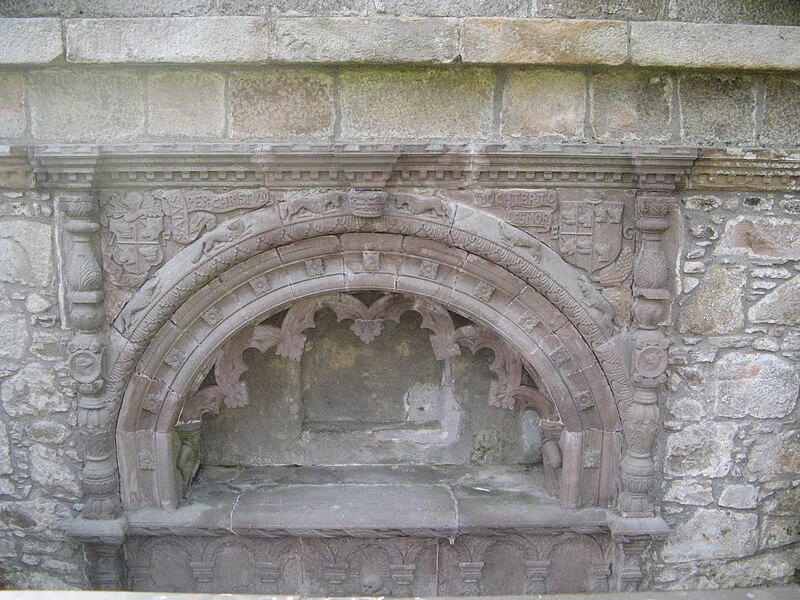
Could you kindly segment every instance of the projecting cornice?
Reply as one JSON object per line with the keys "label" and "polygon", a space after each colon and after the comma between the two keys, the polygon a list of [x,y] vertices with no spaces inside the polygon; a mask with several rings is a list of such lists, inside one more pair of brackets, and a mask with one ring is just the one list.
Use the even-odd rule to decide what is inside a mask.
{"label": "projecting cornice", "polygon": [[0,18],[0,65],[36,65],[56,63],[89,64],[443,64],[458,62],[476,65],[640,66],[669,68],[800,71],[800,27],[701,23],[487,17],[453,18],[345,17],[277,18],[233,16],[211,17],[61,19],[51,18]]}
{"label": "projecting cornice", "polygon": [[563,145],[526,146],[510,145],[402,145],[398,144],[302,145],[259,144],[219,144],[46,145],[29,149],[17,147],[0,148],[0,187],[58,189],[179,187],[242,188],[264,187],[283,188],[326,187],[377,189],[388,187],[484,187],[488,188],[569,187],[635,188],[654,191],[695,190],[800,191],[800,154],[780,151],[663,147]]}
{"label": "projecting cornice", "polygon": [[261,186],[278,188],[335,187],[362,189],[380,189],[386,187],[470,187],[511,188],[540,187],[592,187],[670,191],[681,187],[696,157],[697,149],[676,147],[639,147],[564,145],[536,146],[498,145],[401,145],[397,144],[297,145],[209,144],[139,144],[107,146],[77,145],[52,145],[36,147],[31,151],[31,165],[38,186],[44,189],[126,188],[159,186],[232,188]]}

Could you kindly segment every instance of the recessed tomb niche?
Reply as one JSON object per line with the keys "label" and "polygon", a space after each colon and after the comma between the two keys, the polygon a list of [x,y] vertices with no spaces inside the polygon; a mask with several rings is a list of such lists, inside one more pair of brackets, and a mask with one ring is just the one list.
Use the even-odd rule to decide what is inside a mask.
{"label": "recessed tomb niche", "polygon": [[[220,349],[215,364],[185,408],[177,428],[186,447],[198,444],[200,467],[256,467],[274,465],[530,465],[542,463],[539,415],[530,410],[537,402],[546,405],[536,384],[536,372],[498,335],[431,300],[404,294],[376,292],[330,294],[303,300],[237,334]],[[197,465],[181,465],[187,484]],[[178,456],[197,456],[196,448]]]}

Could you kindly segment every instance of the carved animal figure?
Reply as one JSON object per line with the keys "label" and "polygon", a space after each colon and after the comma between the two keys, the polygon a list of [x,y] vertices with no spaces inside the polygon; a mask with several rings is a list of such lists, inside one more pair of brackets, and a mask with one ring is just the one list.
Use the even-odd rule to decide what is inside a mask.
{"label": "carved animal figure", "polygon": [[395,197],[395,208],[399,211],[415,215],[426,215],[433,216],[439,219],[446,219],[450,216],[448,207],[440,198],[427,197],[418,197],[406,194],[402,194]]}
{"label": "carved animal figure", "polygon": [[295,199],[282,204],[280,206],[282,218],[287,221],[291,221],[297,218],[312,215],[321,215],[338,209],[342,204],[342,200],[341,195],[337,192],[333,192],[316,196]]}
{"label": "carved animal figure", "polygon": [[144,284],[144,285],[137,294],[133,296],[123,310],[120,316],[123,333],[127,331],[133,323],[137,314],[147,307],[158,292],[160,287],[160,282],[157,278],[153,278]]}
{"label": "carved animal figure", "polygon": [[521,248],[527,250],[537,263],[540,258],[542,243],[533,237],[504,223],[499,223],[499,235],[501,240],[506,244],[515,248]]}
{"label": "carved animal figure", "polygon": [[577,280],[578,285],[581,291],[582,298],[592,314],[594,319],[600,323],[604,329],[609,330],[613,328],[615,321],[615,314],[610,304],[605,300],[597,289],[590,283],[586,279],[582,274]]}
{"label": "carved animal figure", "polygon": [[205,255],[211,254],[220,247],[225,246],[236,240],[249,231],[250,225],[246,226],[240,219],[234,219],[207,234],[202,240],[199,250],[193,259],[193,263],[197,263]]}

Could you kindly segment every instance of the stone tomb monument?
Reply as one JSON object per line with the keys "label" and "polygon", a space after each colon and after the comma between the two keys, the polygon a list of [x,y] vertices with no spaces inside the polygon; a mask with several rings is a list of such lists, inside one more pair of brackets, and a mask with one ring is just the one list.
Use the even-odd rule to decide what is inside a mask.
{"label": "stone tomb monument", "polygon": [[668,531],[652,505],[658,388],[664,379],[668,343],[659,328],[671,303],[664,243],[676,189],[695,158],[693,149],[600,147],[285,146],[242,146],[51,146],[34,151],[37,182],[57,194],[69,323],[76,331],[68,347],[85,439],[85,507],[69,533],[87,546],[95,587],[141,590],[420,596],[635,590],[642,576],[638,561],[650,542]]}

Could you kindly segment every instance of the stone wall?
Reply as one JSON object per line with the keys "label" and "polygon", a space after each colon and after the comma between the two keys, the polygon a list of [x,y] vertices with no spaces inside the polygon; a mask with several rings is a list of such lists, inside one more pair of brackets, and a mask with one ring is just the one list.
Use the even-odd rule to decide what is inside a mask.
{"label": "stone wall", "polygon": [[[509,23],[473,21],[476,54],[467,53],[464,17],[544,17],[800,25],[800,8],[796,2],[654,0],[647,2],[572,0],[477,2],[409,0],[393,2],[295,0],[239,3],[191,0],[172,3],[115,1],[92,2],[11,0],[0,5],[0,16],[114,17],[149,16],[264,15],[272,17],[386,17],[388,32],[396,31],[390,17],[453,17],[414,22],[415,55],[390,60],[410,46],[402,36],[379,52],[350,39],[351,58],[336,60],[338,45],[284,50],[276,66],[255,53],[216,62],[155,47],[135,42],[128,58],[96,46],[89,21],[76,24],[69,39],[59,22],[42,24],[41,34],[14,33],[44,58],[15,60],[0,34],[0,145],[5,157],[45,143],[188,142],[230,141],[351,142],[355,141],[652,144],[765,149],[765,156],[796,160],[800,126],[800,59],[777,44],[765,59],[751,40],[798,39],[798,28],[723,30],[737,40],[722,48],[717,63],[681,35],[682,44],[655,43],[645,58],[631,60],[636,23],[610,26],[623,42],[568,55],[532,54],[530,49],[488,47],[480,40],[507,39]],[[670,322],[672,344],[668,383],[660,398],[664,427],[659,440],[662,480],[659,503],[672,531],[668,540],[652,548],[646,582],[651,588],[703,588],[795,582],[800,561],[800,434],[797,399],[800,382],[800,198],[797,165],[783,191],[766,191],[757,183],[688,185],[670,235],[676,296]],[[66,540],[65,525],[81,506],[80,469],[82,451],[76,431],[77,411],[66,365],[68,331],[62,328],[54,197],[36,192],[31,174],[22,168],[0,172],[0,564],[0,587],[80,588],[86,585],[82,550]],[[366,36],[375,35],[377,23],[299,20],[282,25],[325,38],[326,31],[361,27]],[[641,23],[643,40],[670,40],[675,23]],[[552,46],[565,52],[585,31],[578,35],[559,33]],[[511,29],[526,41],[531,23]],[[63,38],[83,43],[65,53]],[[760,158],[758,152],[732,151],[733,156]],[[474,64],[409,64],[461,62],[466,55]]]}
{"label": "stone wall", "polygon": [[54,142],[215,141],[246,141],[339,142],[368,141],[565,142],[675,144],[708,146],[791,147],[800,135],[800,81],[795,74],[756,74],[737,72],[675,72],[651,69],[591,69],[484,67],[339,67],[133,68],[64,66],[2,72],[3,89],[0,93],[0,137],[5,143],[26,145]]}

